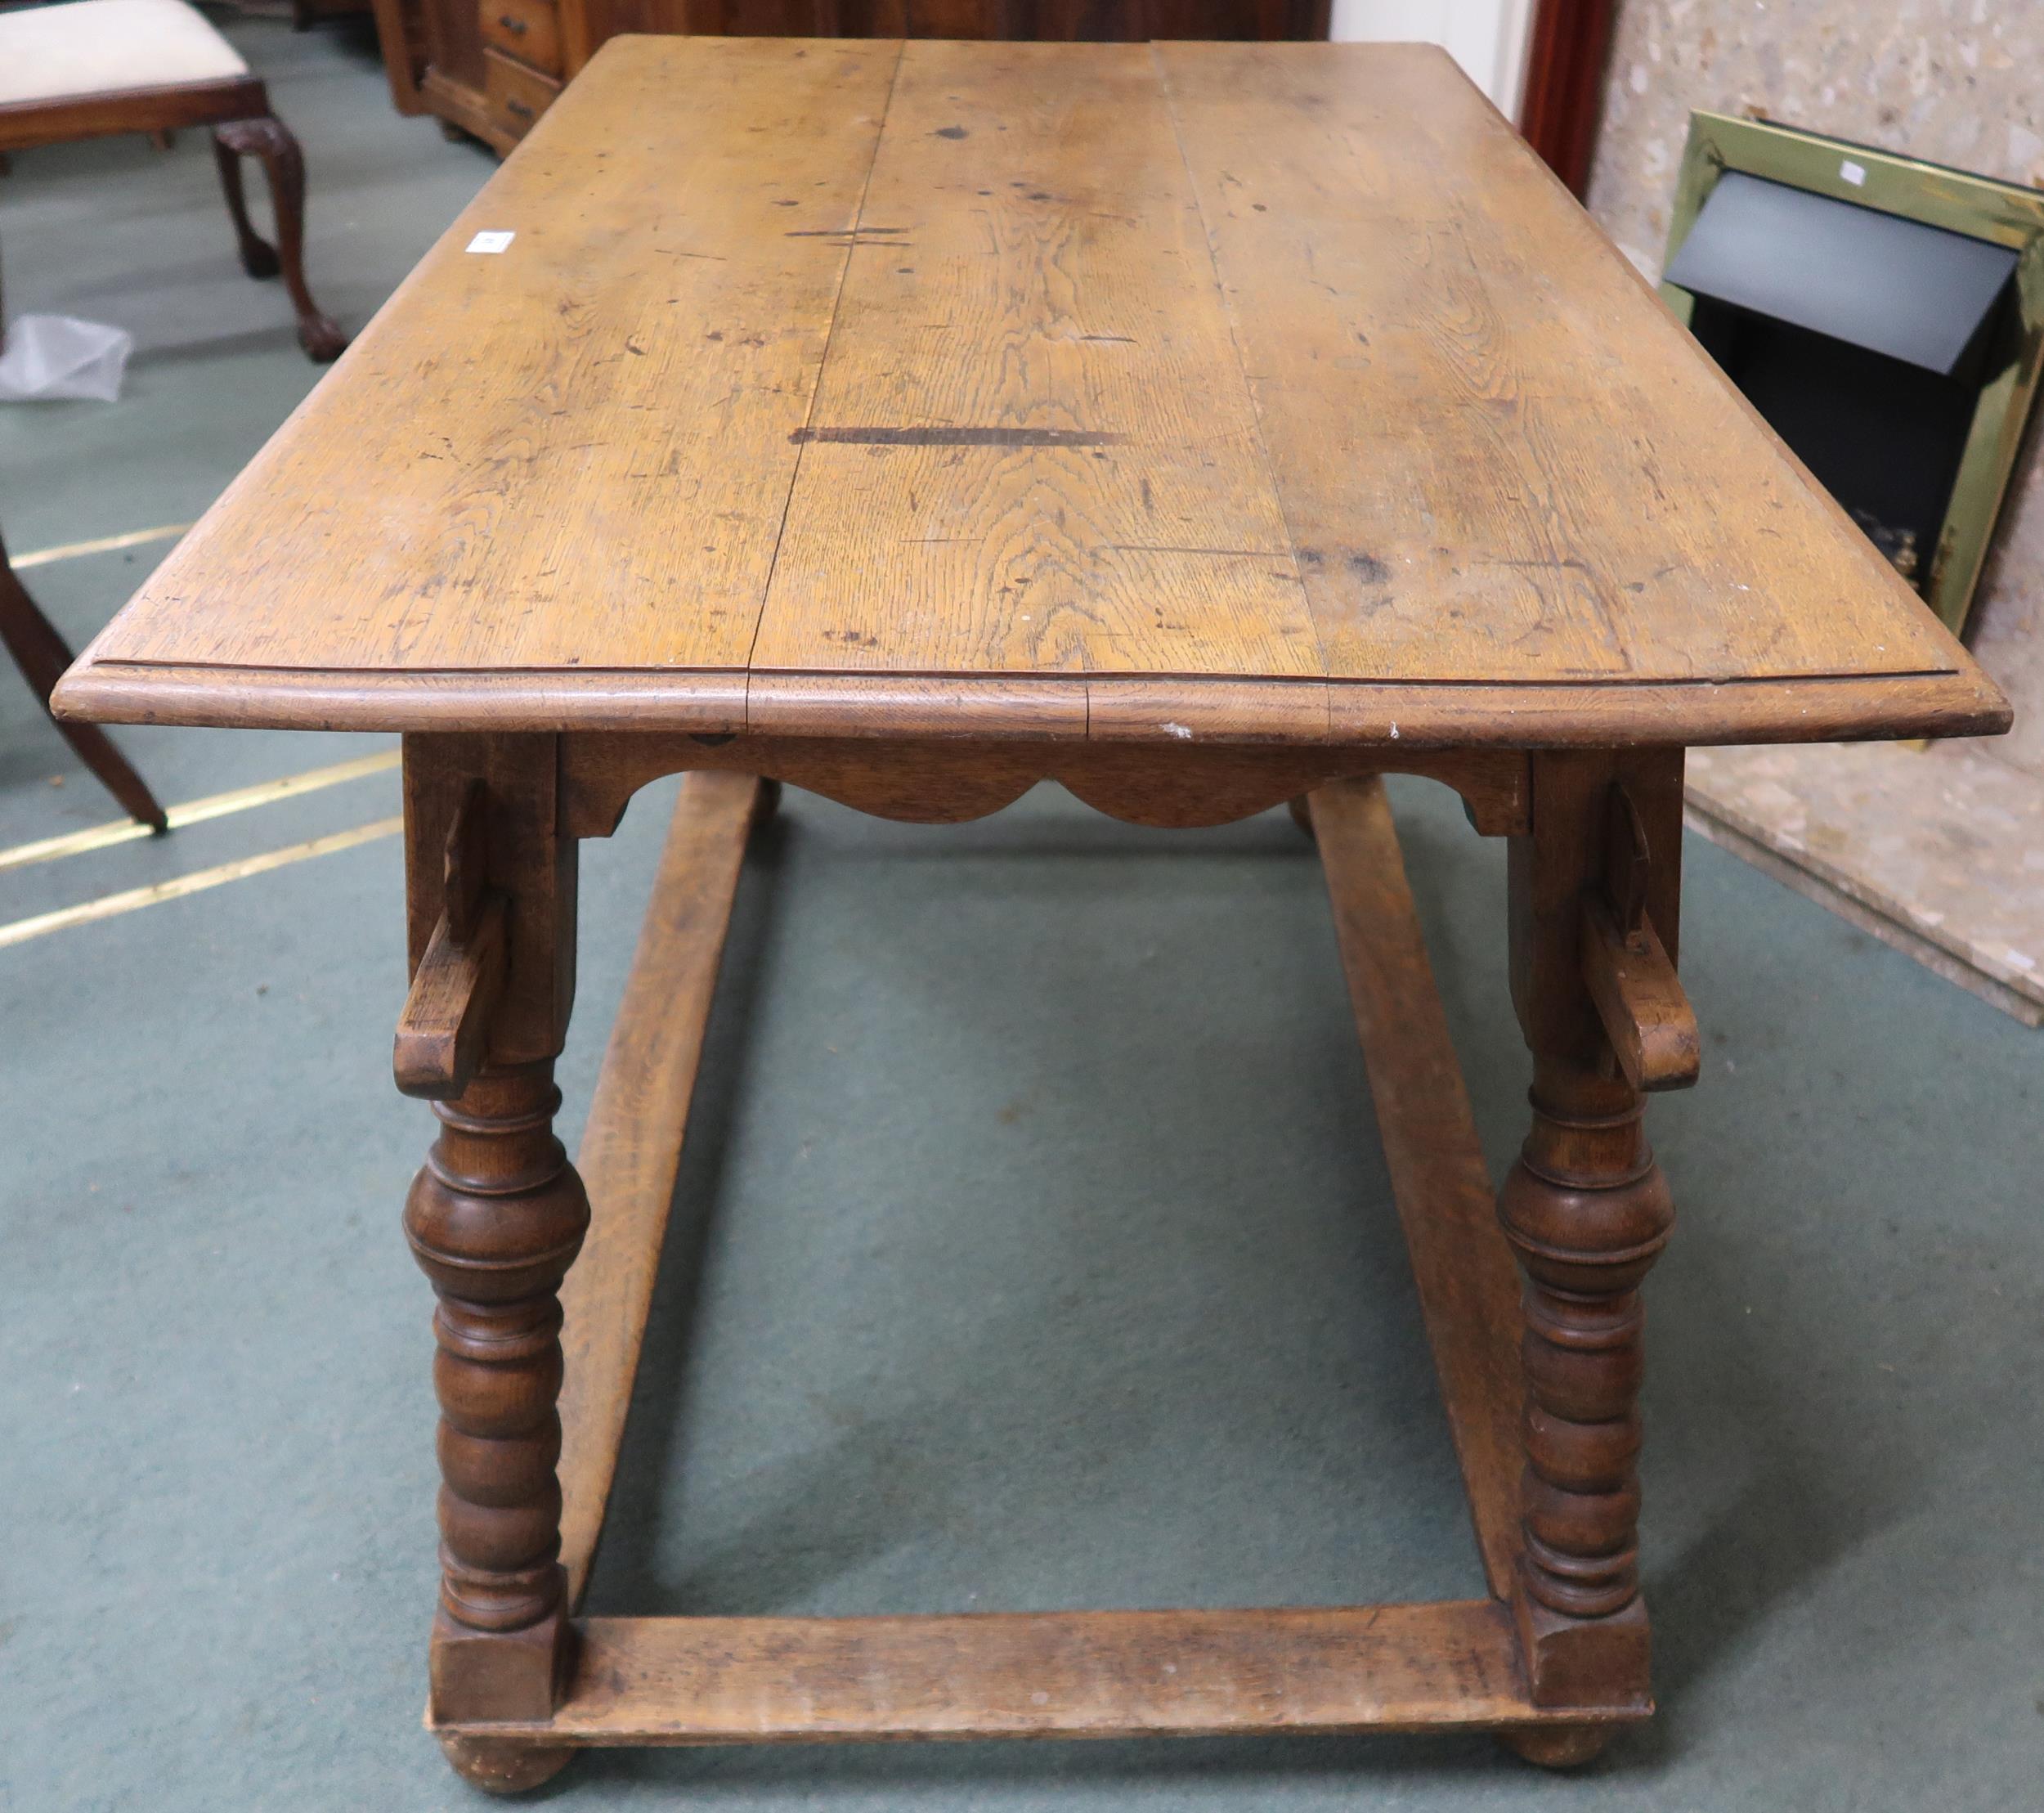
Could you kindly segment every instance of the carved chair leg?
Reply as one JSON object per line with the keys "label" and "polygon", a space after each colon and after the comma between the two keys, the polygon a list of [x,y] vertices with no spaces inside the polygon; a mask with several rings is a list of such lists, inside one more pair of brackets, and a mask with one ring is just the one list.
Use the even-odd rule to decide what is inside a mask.
{"label": "carved chair leg", "polygon": [[[54,687],[74,659],[72,652],[18,580],[7,560],[4,545],[0,545],[0,638],[47,712]],[[93,774],[129,815],[160,833],[168,828],[166,815],[142,779],[100,726],[65,720],[54,720],[60,732]]]}
{"label": "carved chair leg", "polygon": [[[1553,1707],[1649,1698],[1647,1632],[1637,1566],[1640,1424],[1636,1402],[1644,1363],[1640,1283],[1667,1241],[1674,1214],[1668,1188],[1643,1134],[1643,1096],[1625,1075],[1585,981],[1582,930],[1586,905],[1602,911],[1610,876],[1613,789],[1622,784],[1653,858],[1628,870],[1644,894],[1635,902],[1673,954],[1679,895],[1680,753],[1613,757],[1588,752],[1536,758],[1531,834],[1513,841],[1512,866],[1513,992],[1535,1062],[1532,1129],[1499,1198],[1499,1216],[1524,1275],[1526,1469],[1522,1503],[1524,1540],[1516,1609],[1533,1699]],[[1558,1744],[1529,1733],[1511,1746],[1536,1761],[1560,1766],[1587,1760],[1609,1739],[1609,1729],[1585,1725]]]}
{"label": "carved chair leg", "polygon": [[236,236],[240,258],[246,273],[253,279],[267,280],[276,276],[281,269],[276,249],[256,231],[248,211],[240,153],[231,146],[219,132],[215,132],[213,149],[226,203]]}
{"label": "carved chair leg", "polygon": [[[305,182],[302,149],[295,137],[275,115],[228,122],[215,127],[215,146],[229,209],[235,220],[244,266],[253,276],[266,276],[280,268],[296,312],[300,345],[316,362],[331,361],[346,348],[346,339],[334,322],[318,309],[307,286],[303,264],[303,231]],[[247,217],[238,159],[252,155],[262,160],[270,186],[276,218],[277,243],[274,251],[255,235]]]}

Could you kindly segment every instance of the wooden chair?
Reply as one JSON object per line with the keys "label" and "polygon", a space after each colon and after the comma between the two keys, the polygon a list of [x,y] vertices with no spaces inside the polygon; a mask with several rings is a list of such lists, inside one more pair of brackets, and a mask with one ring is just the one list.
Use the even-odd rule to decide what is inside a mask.
{"label": "wooden chair", "polygon": [[[232,46],[186,0],[69,0],[69,3],[0,14],[0,153],[88,137],[126,133],[164,134],[180,128],[211,125],[223,190],[245,271],[257,279],[281,275],[297,313],[298,343],[315,361],[330,361],[347,344],[340,329],[316,306],[306,284],[302,260],[304,173],[299,142],[271,110],[265,88]],[[244,155],[262,160],[271,189],[277,227],[275,247],[256,234],[245,206],[240,161]]]}
{"label": "wooden chair", "polygon": [[[52,689],[73,662],[72,652],[27,592],[11,568],[3,542],[0,542],[0,646],[5,646],[47,712]],[[59,720],[56,726],[92,772],[132,816],[161,832],[168,828],[165,813],[142,779],[98,725]]]}

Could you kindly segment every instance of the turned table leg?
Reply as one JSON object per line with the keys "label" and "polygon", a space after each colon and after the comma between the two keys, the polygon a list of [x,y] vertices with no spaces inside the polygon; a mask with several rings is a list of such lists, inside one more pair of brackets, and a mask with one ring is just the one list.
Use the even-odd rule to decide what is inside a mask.
{"label": "turned table leg", "polygon": [[[1641,1282],[1668,1239],[1674,1214],[1669,1190],[1643,1133],[1643,1093],[1623,1066],[1586,974],[1585,927],[1629,911],[1677,1001],[1671,967],[1679,922],[1681,755],[1649,752],[1618,757],[1593,752],[1543,755],[1535,763],[1532,832],[1515,841],[1510,864],[1513,998],[1535,1059],[1532,1129],[1499,1197],[1499,1217],[1523,1274],[1526,1468],[1522,1495],[1522,1541],[1515,1608],[1532,1699],[1545,1706],[1648,1699],[1648,1640],[1638,1568],[1639,1393],[1643,1361]],[[1532,1760],[1555,1765],[1584,1761],[1600,1750],[1616,1728],[1588,1725],[1566,1731],[1508,1734],[1507,1741]],[[1647,1087],[1678,1086],[1694,1074],[1649,1076]]]}
{"label": "turned table leg", "polygon": [[[561,1097],[552,1077],[572,993],[575,846],[555,830],[551,738],[412,738],[406,744],[406,828],[415,976],[396,1047],[399,1082],[408,1093],[433,1097],[441,1130],[408,1195],[403,1224],[414,1254],[435,1288],[442,1586],[430,1646],[430,1717],[435,1724],[547,1720],[560,1699],[572,1637],[560,1549],[561,1285],[589,1226],[589,1199],[552,1125]],[[573,1752],[455,1736],[444,1745],[455,1768],[477,1785],[504,1792],[532,1786],[555,1774]]]}
{"label": "turned table leg", "polygon": [[414,1254],[437,1290],[435,1383],[442,1413],[437,1446],[443,1482],[438,1502],[442,1581],[431,1649],[431,1692],[435,1719],[545,1718],[552,1715],[568,1655],[564,1572],[559,1564],[561,1493],[556,1474],[562,1432],[556,1407],[562,1377],[558,1288],[580,1245],[589,1218],[586,1195],[551,1124],[559,1100],[549,1062],[479,1075],[455,1102],[435,1106],[442,1129],[408,1196],[404,1226]]}

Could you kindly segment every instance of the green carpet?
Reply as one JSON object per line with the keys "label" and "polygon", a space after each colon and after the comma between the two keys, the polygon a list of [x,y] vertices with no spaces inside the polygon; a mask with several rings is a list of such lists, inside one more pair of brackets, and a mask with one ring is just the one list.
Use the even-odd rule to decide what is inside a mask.
{"label": "green carpet", "polygon": [[[1199,834],[1127,828],[1047,790],[975,826],[903,828],[791,793],[742,889],[594,1609],[738,1613],[1337,1601],[1470,1594],[1480,1579],[1374,1134],[1316,862],[1282,814]],[[2044,1618],[2040,1053],[2034,1035],[1715,849],[1691,840],[1684,970],[1709,1039],[1703,1084],[1650,1116],[1683,1218],[1652,1283],[1644,1549],[1662,1714],[1580,1778],[1544,1776],[1476,1739],[882,1747],[591,1754],[541,1797],[565,1807],[1239,1809],[2012,1810],[2037,1806],[2044,1774]],[[434,1564],[428,1291],[404,1250],[397,1213],[431,1125],[389,1083],[389,1034],[403,992],[399,851],[390,838],[0,950],[0,1809],[204,1813],[477,1806],[419,1728]],[[164,157],[133,140],[20,155],[0,191],[8,305],[119,322],[141,345],[120,403],[0,408],[0,521],[19,552],[194,517],[312,384],[279,289],[242,277],[201,133]],[[251,22],[234,30],[307,146],[314,292],[352,331],[490,171],[487,156],[397,116],[358,36]],[[1495,1168],[1523,1129],[1526,1064],[1504,1007],[1502,857],[1438,788],[1393,788],[1438,969]],[[0,922],[284,847],[396,811],[389,773],[142,842],[0,875]],[[563,1071],[571,1140],[586,1102],[662,832],[670,782],[585,852],[580,1014]],[[0,846],[102,822],[112,813],[17,684],[0,675]],[[372,739],[135,730],[122,738],[167,801],[186,800],[379,747]],[[143,577],[164,545],[32,568],[32,589],[82,641]]]}

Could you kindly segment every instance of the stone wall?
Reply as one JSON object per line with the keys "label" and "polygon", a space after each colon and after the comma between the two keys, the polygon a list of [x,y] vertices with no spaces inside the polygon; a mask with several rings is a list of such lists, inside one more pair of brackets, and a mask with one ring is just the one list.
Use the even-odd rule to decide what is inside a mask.
{"label": "stone wall", "polygon": [[[1759,111],[1770,119],[2018,182],[2044,182],[2044,0],[1620,0],[1604,114],[1588,197],[1592,212],[1638,264],[1657,275],[1690,110]],[[2018,722],[2012,736],[1980,745],[1984,751],[2044,777],[2044,450],[2034,421],[1976,601],[1967,639],[2015,702]]]}

